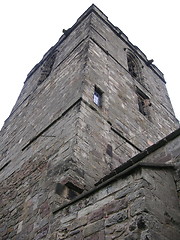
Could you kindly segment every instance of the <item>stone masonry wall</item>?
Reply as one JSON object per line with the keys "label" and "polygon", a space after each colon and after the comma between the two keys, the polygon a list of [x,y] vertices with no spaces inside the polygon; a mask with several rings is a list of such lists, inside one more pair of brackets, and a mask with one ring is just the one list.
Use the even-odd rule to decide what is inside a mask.
{"label": "stone masonry wall", "polygon": [[[97,157],[101,154],[102,163],[105,170],[100,177],[116,167],[120,164],[155,142],[176,128],[177,124],[170,102],[166,97],[167,94],[164,82],[150,69],[142,61],[144,74],[145,78],[144,83],[146,87],[142,86],[137,86],[151,95],[152,105],[154,109],[152,112],[152,122],[140,113],[138,109],[137,99],[135,88],[139,83],[132,78],[127,70],[126,49],[129,45],[119,38],[107,21],[93,12],[91,12],[81,21],[79,21],[75,29],[68,34],[64,34],[55,47],[48,52],[40,63],[29,74],[22,91],[14,107],[1,132],[2,139],[0,148],[1,156],[1,170],[0,177],[7,177],[24,163],[29,158],[26,154],[27,146],[33,145],[35,149],[39,148],[35,140],[42,135],[46,135],[46,129],[48,129],[69,109],[78,101],[83,100],[81,111],[83,122],[79,116],[80,125],[90,129],[86,132],[82,132],[86,135],[87,151],[77,151],[76,157],[83,169],[89,169],[89,166],[85,164],[87,156],[91,158],[95,166]],[[93,102],[93,95],[95,84],[103,91],[103,103],[102,108],[98,108]],[[43,67],[47,65],[48,58],[52,60],[52,55],[54,62],[50,72],[46,72]],[[81,126],[77,134],[80,139],[79,145],[77,144],[76,149],[81,149],[84,144],[81,137],[82,131]],[[87,185],[93,185],[92,183],[98,180],[98,177],[90,176],[95,180],[87,182]],[[94,147],[89,144],[92,140],[92,138],[98,150],[94,152]],[[53,143],[50,137],[48,145]],[[48,77],[44,80],[44,74]],[[154,85],[158,87],[153,90]],[[151,78],[151,85],[148,78]],[[98,135],[96,132],[101,129]],[[42,80],[42,72],[43,70],[43,81]]]}
{"label": "stone masonry wall", "polygon": [[[141,151],[153,144],[165,136],[178,127],[178,124],[174,116],[171,104],[167,97],[167,91],[164,83],[153,71],[149,71],[145,63],[142,60],[144,81],[143,85],[131,77],[127,69],[127,53],[123,50],[128,47],[113,31],[109,34],[109,27],[93,13],[91,19],[89,44],[87,58],[87,63],[85,67],[85,77],[83,83],[83,90],[78,133],[78,143],[76,147],[75,155],[83,169],[85,169],[85,176],[87,184],[96,182],[100,178]],[[151,109],[151,121],[139,112],[136,90],[137,87],[150,96],[152,104]],[[94,88],[97,87],[103,92],[102,99],[102,107],[98,107],[93,101]],[[159,87],[154,89],[154,85]],[[166,97],[165,101],[161,100]]]}
{"label": "stone masonry wall", "polygon": [[[111,184],[77,201],[61,211],[56,211],[63,205],[69,203],[94,187],[94,183],[120,165],[173,130],[178,126],[163,82],[151,68],[145,65],[146,57],[141,53],[144,76],[144,85],[142,86],[132,78],[127,70],[126,52],[125,48],[130,47],[130,42],[119,37],[118,31],[97,8],[93,7],[92,11],[85,13],[78,21],[72,29],[68,29],[56,45],[45,54],[41,62],[35,66],[28,75],[21,93],[9,117],[6,121],[0,133],[1,140],[0,149],[0,194],[1,198],[0,221],[0,239],[5,240],[10,239],[14,240],[65,239],[121,239],[153,239],[165,226],[169,229],[167,234],[174,234],[173,240],[177,240],[177,217],[176,192],[173,178],[170,170],[152,170],[144,168],[122,178]],[[143,89],[152,100],[152,122],[138,111],[137,98],[135,91],[136,87]],[[102,107],[98,107],[93,101],[94,87],[99,87],[103,93]],[[151,203],[146,196],[150,196],[158,201],[159,207],[162,203],[161,213],[156,212],[156,202]],[[167,191],[167,202],[163,206],[163,193]],[[171,195],[175,196],[171,199],[173,208],[169,208],[170,204],[169,200]],[[154,228],[150,223],[157,223],[158,229]],[[177,174],[176,186],[179,186],[179,179]],[[153,178],[157,178],[158,182],[152,182]],[[161,188],[162,179],[166,180]],[[167,235],[163,240],[170,239]],[[155,188],[159,189],[158,194]]]}
{"label": "stone masonry wall", "polygon": [[[58,155],[59,148],[55,149],[46,149],[46,155],[42,155],[40,151],[27,162],[23,164],[20,170],[15,172],[1,183],[0,188],[1,194],[0,236],[2,240],[11,239],[16,240],[23,239],[49,239],[53,240],[97,239],[101,240],[113,239],[128,240],[132,239],[151,240],[157,239],[161,240],[178,240],[180,236],[179,228],[180,226],[180,215],[177,190],[177,178],[173,169],[167,166],[160,167],[155,163],[151,167],[148,165],[161,156],[163,157],[165,152],[170,151],[172,160],[177,164],[178,148],[179,138],[176,138],[144,159],[144,162],[149,163],[144,166],[136,166],[130,171],[121,173],[112,181],[96,188],[83,196],[79,194],[79,201],[78,199],[73,202],[73,198],[69,198],[69,206],[62,208],[64,201],[60,202],[63,199],[55,191],[57,183],[67,184],[60,177],[60,171],[66,172],[66,166],[72,166],[73,162],[70,158],[67,165],[63,162],[58,161],[58,165],[51,166]],[[64,151],[59,155],[68,153],[68,147],[64,145]],[[55,128],[51,134],[57,131]],[[68,116],[64,119],[67,120]]]}
{"label": "stone masonry wall", "polygon": [[[45,131],[50,129],[57,121],[61,121],[61,116],[65,114],[68,111],[74,109],[73,105],[81,99],[82,86],[82,82],[84,74],[84,66],[86,62],[87,49],[87,42],[86,40],[88,28],[87,26],[89,21],[87,20],[80,25],[78,31],[82,31],[82,35],[78,35],[75,31],[67,39],[68,46],[63,42],[60,46],[51,73],[39,86],[38,84],[38,80],[40,76],[41,66],[27,79],[18,100],[17,101],[12,112],[1,131],[0,158],[0,168],[6,164],[8,165],[0,173],[0,179],[7,177],[31,157],[32,152],[26,152],[28,144],[32,145],[35,151],[40,147],[34,139],[47,135],[49,134]],[[52,141],[53,137],[46,137],[45,143],[53,147],[54,141]],[[60,133],[56,140],[59,138],[63,138]],[[67,134],[70,127],[72,126],[68,126],[66,134]],[[83,31],[83,26],[87,30]],[[60,124],[64,125],[63,120]],[[72,40],[72,44],[68,43]],[[76,131],[76,129],[72,129],[72,131]],[[63,142],[66,139],[62,139]],[[10,160],[10,164],[7,164]]]}
{"label": "stone masonry wall", "polygon": [[[118,37],[113,31],[109,34],[109,27],[94,14],[93,13],[91,24],[91,35],[88,59],[87,73],[84,97],[86,101],[93,105],[92,98],[93,92],[93,88],[96,84],[103,92],[103,100],[102,109],[99,109],[99,112],[104,119],[109,121],[115,129],[116,129],[125,137],[140,149],[142,150],[156,142],[173,131],[179,126],[177,120],[175,119],[171,104],[169,100],[165,84],[143,61],[141,61],[144,81],[142,85],[135,79],[130,76],[127,65],[127,53],[123,50],[130,47]],[[136,88],[140,89],[143,92],[149,97],[152,104],[150,108],[151,121],[144,116],[139,112],[137,99]]]}
{"label": "stone masonry wall", "polygon": [[[34,239],[38,230],[48,223],[49,225],[49,217],[51,214],[54,207],[59,205],[63,199],[59,197],[59,196],[55,191],[57,183],[65,184],[70,181],[73,174],[73,169],[76,170],[75,163],[73,159],[73,149],[76,139],[75,125],[77,124],[77,114],[79,110],[79,105],[77,105],[56,123],[42,136],[35,140],[36,145],[32,144],[23,151],[24,156],[28,156],[20,168],[15,171],[9,176],[0,181],[0,194],[1,198],[0,215],[0,239]],[[78,180],[77,186],[82,187],[78,185],[82,180],[77,179],[82,177],[80,169],[75,172],[77,182]],[[31,238],[31,232],[34,236]],[[48,143],[51,139],[51,144]]]}
{"label": "stone masonry wall", "polygon": [[125,240],[135,239],[142,240],[152,240],[156,239],[163,240],[178,240],[180,236],[179,228],[180,224],[178,200],[173,177],[171,171],[167,169],[158,169],[142,168],[127,176],[120,178],[115,182],[108,185],[70,205],[54,214],[54,222],[50,229],[50,234],[47,234],[46,239],[70,240],[75,239],[93,240],[97,239],[102,240],[114,239]]}
{"label": "stone masonry wall", "polygon": [[[123,102],[123,92],[127,100],[132,96],[121,90],[124,85],[129,85],[130,88],[133,88],[133,85],[139,87],[150,97],[154,106],[153,107],[155,122],[161,121],[160,117],[162,113],[160,109],[165,113],[168,114],[168,117],[164,115],[164,119],[168,121],[171,119],[173,125],[175,123],[174,114],[167,91],[164,81],[162,81],[163,77],[162,73],[158,75],[146,64],[147,60],[146,56],[135,46],[129,42],[127,37],[123,38],[123,33],[118,33],[109,28],[109,25],[95,14],[92,14],[91,27],[91,38],[94,43],[94,47],[92,53],[96,53],[96,61],[92,61],[92,66],[96,68],[96,73],[100,82],[105,82],[109,79],[110,87],[117,91],[119,88],[119,95],[115,92],[115,94],[111,94],[111,98],[119,96],[121,98],[117,101],[113,102],[117,104],[118,101]],[[129,75],[127,63],[127,49],[131,49],[134,54],[137,55],[139,54],[139,60],[141,64],[141,68],[143,80],[143,84],[140,85],[137,80]],[[158,77],[162,75],[162,79]],[[101,79],[101,74],[104,76]],[[119,35],[122,37],[120,39]],[[128,41],[123,41],[125,39]],[[111,85],[112,80],[113,84]],[[101,70],[105,70],[105,72]]]}
{"label": "stone masonry wall", "polygon": [[166,163],[173,164],[175,167],[175,181],[179,199],[179,203],[180,201],[180,137],[176,137],[173,141],[168,142],[168,144],[166,144],[152,153],[152,154],[148,156],[143,159],[143,162],[148,162],[156,164],[159,163]]}

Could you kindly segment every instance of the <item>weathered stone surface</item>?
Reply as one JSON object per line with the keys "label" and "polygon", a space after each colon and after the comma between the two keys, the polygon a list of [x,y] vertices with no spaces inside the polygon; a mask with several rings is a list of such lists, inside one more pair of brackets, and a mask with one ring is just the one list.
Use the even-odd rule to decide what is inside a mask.
{"label": "weathered stone surface", "polygon": [[112,216],[107,219],[106,223],[106,227],[108,227],[117,223],[119,223],[125,221],[128,217],[127,210],[123,210],[123,211],[117,213],[112,215]]}
{"label": "weathered stone surface", "polygon": [[[77,22],[73,27],[65,32],[56,45],[45,54],[41,62],[29,73],[19,97],[10,115],[0,133],[0,194],[1,198],[0,223],[0,240],[38,240],[42,239],[53,240],[79,240],[138,239],[145,240],[149,239],[179,240],[179,218],[178,195],[180,191],[179,157],[180,143],[179,137],[170,141],[142,160],[145,162],[173,163],[177,166],[176,176],[172,170],[165,168],[152,168],[141,167],[118,177],[114,171],[112,176],[118,179],[95,189],[94,184],[117,167],[130,159],[177,128],[178,124],[168,97],[163,75],[154,65],[150,66],[146,56],[136,47],[132,45],[124,34],[110,23],[105,15],[93,5]],[[127,56],[129,51],[133,53],[139,61],[142,76],[141,80],[133,76],[128,67]],[[140,112],[138,105],[137,89],[147,95],[151,104],[148,117]],[[101,106],[96,105],[93,96],[96,88],[100,90],[102,99]],[[94,190],[84,196],[92,187]]]}
{"label": "weathered stone surface", "polygon": [[84,237],[86,237],[96,232],[100,232],[104,227],[104,220],[99,220],[94,223],[90,224],[84,228],[84,232],[83,230]]}

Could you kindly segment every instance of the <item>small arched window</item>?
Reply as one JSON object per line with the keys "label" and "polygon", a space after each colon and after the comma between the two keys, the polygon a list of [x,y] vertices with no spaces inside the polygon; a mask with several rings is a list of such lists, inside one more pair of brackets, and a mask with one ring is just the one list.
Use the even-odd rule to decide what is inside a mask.
{"label": "small arched window", "polygon": [[138,81],[142,83],[143,79],[142,74],[140,62],[138,58],[132,53],[129,51],[127,54],[127,60],[128,70],[131,76],[137,80]]}
{"label": "small arched window", "polygon": [[38,85],[40,85],[50,74],[54,63],[56,58],[57,52],[52,52],[54,53],[51,53],[43,63],[41,67],[41,72],[40,76],[38,80]]}

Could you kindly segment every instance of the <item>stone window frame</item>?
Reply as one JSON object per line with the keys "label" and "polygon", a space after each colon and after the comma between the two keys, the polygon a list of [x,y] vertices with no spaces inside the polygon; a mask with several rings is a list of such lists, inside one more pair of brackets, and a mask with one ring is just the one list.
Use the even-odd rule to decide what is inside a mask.
{"label": "stone window frame", "polygon": [[139,112],[143,115],[148,119],[151,120],[150,112],[150,108],[152,105],[149,97],[142,91],[138,88],[136,87],[137,100],[138,104]]}
{"label": "stone window frame", "polygon": [[132,77],[137,80],[137,81],[143,85],[144,83],[144,78],[142,73],[142,69],[143,67],[140,60],[138,58],[132,51],[128,50],[127,51],[127,60],[128,72],[130,73],[131,77]]}
{"label": "stone window frame", "polygon": [[41,66],[41,71],[40,76],[38,80],[38,85],[39,85],[49,76],[51,72],[56,58],[57,53],[56,51],[50,54],[49,55],[44,61]]}
{"label": "stone window frame", "polygon": [[93,99],[94,105],[95,103],[98,107],[102,107],[103,97],[103,92],[100,88],[95,85],[94,88]]}

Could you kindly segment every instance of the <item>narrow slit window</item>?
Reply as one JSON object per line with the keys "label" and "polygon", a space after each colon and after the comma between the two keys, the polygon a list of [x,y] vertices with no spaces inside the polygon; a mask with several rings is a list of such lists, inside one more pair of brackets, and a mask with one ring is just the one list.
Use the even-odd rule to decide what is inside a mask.
{"label": "narrow slit window", "polygon": [[147,96],[142,92],[138,89],[137,88],[137,93],[138,101],[139,111],[150,120],[150,109],[151,103],[149,97]]}
{"label": "narrow slit window", "polygon": [[137,78],[138,77],[137,72],[136,66],[134,62],[133,62],[131,58],[129,58],[127,59],[128,63],[128,68],[129,72],[132,77]]}
{"label": "narrow slit window", "polygon": [[100,107],[102,106],[102,95],[103,93],[99,88],[95,87],[94,91],[93,100],[96,105]]}

